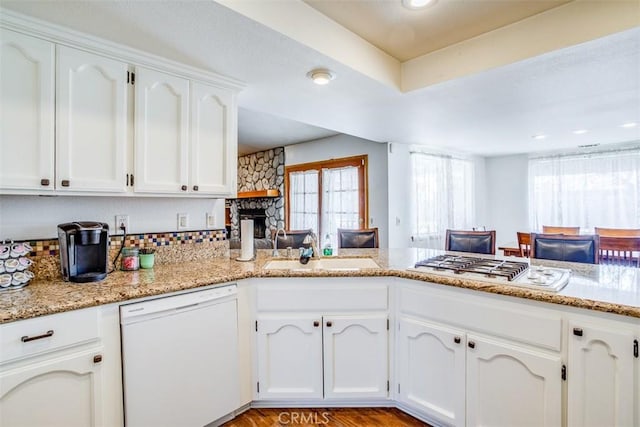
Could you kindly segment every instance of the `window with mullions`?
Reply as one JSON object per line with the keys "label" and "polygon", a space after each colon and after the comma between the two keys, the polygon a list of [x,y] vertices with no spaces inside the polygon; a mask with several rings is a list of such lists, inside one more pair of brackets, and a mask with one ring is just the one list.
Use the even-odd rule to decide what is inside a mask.
{"label": "window with mullions", "polygon": [[352,157],[298,165],[288,166],[286,170],[285,183],[287,195],[286,207],[287,217],[287,229],[292,230],[312,229],[323,242],[328,233],[331,237],[332,242],[337,242],[337,228],[354,229],[366,228],[367,220],[367,193],[366,188],[367,156]]}

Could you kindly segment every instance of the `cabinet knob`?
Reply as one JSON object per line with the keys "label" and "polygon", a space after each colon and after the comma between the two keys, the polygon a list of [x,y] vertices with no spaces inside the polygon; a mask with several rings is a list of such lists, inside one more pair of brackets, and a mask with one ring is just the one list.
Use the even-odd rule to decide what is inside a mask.
{"label": "cabinet knob", "polygon": [[93,361],[94,363],[98,363],[102,362],[102,355],[96,355],[93,357]]}
{"label": "cabinet knob", "polygon": [[581,328],[573,328],[573,334],[577,336],[583,336],[583,329]]}
{"label": "cabinet knob", "polygon": [[182,185],[181,188],[182,191],[187,191],[187,187],[188,188],[186,185]]}
{"label": "cabinet knob", "polygon": [[62,187],[69,187],[70,185],[70,181],[68,180],[62,180],[61,183]]}
{"label": "cabinet knob", "polygon": [[50,180],[48,179],[41,179],[40,184],[43,186],[49,186],[50,184]]}
{"label": "cabinet knob", "polygon": [[455,338],[454,336],[454,341],[457,345],[458,344],[461,342],[461,337],[456,336]]}
{"label": "cabinet knob", "polygon": [[198,191],[199,189],[200,188],[196,185],[194,185],[193,188],[194,191]]}
{"label": "cabinet knob", "polygon": [[332,327],[332,321],[327,321],[326,324],[327,327]]}
{"label": "cabinet knob", "polygon": [[468,344],[469,348],[474,349],[475,347],[475,342],[471,341],[469,341]]}
{"label": "cabinet knob", "polygon": [[313,324],[314,327],[319,327],[320,323],[319,321],[314,321]]}

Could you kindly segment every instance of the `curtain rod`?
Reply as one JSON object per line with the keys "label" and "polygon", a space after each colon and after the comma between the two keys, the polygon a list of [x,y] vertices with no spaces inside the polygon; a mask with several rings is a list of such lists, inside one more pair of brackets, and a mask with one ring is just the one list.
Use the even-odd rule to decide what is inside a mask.
{"label": "curtain rod", "polygon": [[633,146],[621,148],[613,148],[598,150],[594,150],[586,152],[579,152],[575,151],[569,152],[563,152],[552,154],[545,154],[537,156],[535,155],[530,155],[529,158],[531,160],[554,159],[554,158],[583,157],[594,155],[603,154],[610,154],[615,153],[630,152],[634,151],[640,153],[640,145],[638,146]]}

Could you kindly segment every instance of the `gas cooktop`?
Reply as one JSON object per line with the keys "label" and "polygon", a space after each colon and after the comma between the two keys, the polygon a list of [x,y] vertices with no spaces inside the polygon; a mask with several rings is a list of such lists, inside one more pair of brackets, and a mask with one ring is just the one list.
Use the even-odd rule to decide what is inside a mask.
{"label": "gas cooktop", "polygon": [[554,292],[561,290],[568,283],[572,270],[537,266],[530,267],[529,263],[507,260],[469,256],[448,254],[437,256],[420,261],[410,270],[452,277],[457,276],[492,283],[500,283],[529,288]]}

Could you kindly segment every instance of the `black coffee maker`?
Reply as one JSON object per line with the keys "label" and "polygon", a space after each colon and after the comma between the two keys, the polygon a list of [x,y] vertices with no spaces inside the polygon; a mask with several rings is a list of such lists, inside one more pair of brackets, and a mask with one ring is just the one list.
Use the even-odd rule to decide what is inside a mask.
{"label": "black coffee maker", "polygon": [[108,224],[97,222],[73,222],[58,225],[58,235],[60,250],[61,271],[64,280],[83,283],[103,280],[107,276],[109,240]]}

